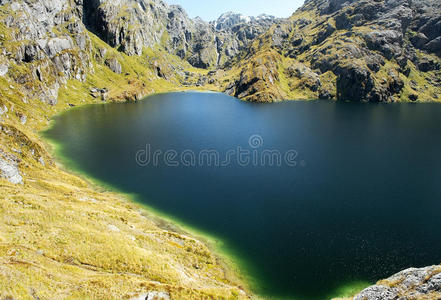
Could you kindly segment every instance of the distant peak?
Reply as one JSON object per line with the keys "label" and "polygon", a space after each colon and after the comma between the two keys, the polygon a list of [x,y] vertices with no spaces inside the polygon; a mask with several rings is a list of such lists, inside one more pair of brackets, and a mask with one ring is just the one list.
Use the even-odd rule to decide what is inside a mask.
{"label": "distant peak", "polygon": [[220,15],[218,19],[215,21],[209,22],[214,25],[218,30],[227,29],[239,24],[246,23],[251,23],[264,21],[269,20],[273,20],[277,19],[273,16],[265,14],[261,14],[256,17],[252,16],[248,16],[243,14],[230,11],[229,11]]}

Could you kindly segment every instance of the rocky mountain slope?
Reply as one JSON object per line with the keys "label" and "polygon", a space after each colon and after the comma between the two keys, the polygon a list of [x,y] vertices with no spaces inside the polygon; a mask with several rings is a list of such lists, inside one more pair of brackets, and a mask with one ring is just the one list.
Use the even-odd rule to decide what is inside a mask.
{"label": "rocky mountain slope", "polygon": [[[440,3],[434,0],[364,0],[352,1],[330,0],[310,0],[288,20],[263,16],[252,18],[228,12],[212,23],[189,18],[181,7],[166,4],[159,0],[0,0],[0,198],[0,297],[29,298],[130,298],[138,295],[152,297],[159,295],[176,299],[220,298],[243,299],[249,297],[236,277],[205,245],[163,221],[156,218],[121,196],[101,190],[60,168],[53,160],[50,146],[41,140],[39,132],[50,125],[51,117],[74,106],[111,101],[132,101],[156,92],[199,88],[222,91],[248,101],[269,101],[318,98],[358,101],[438,101],[441,90],[440,57],[441,30]],[[421,279],[419,283],[401,293],[412,293],[429,280]],[[380,291],[379,298],[384,287],[375,287],[367,292]]]}
{"label": "rocky mountain slope", "polygon": [[[273,24],[277,22],[276,18],[267,16],[258,18],[250,18],[250,22],[243,22],[231,21],[234,16],[222,15],[219,23],[206,23],[199,18],[190,19],[182,8],[176,5],[168,5],[160,0],[149,1],[145,0],[136,1],[130,0],[111,1],[103,0],[96,0],[92,1],[84,1],[83,8],[84,12],[83,20],[90,30],[98,34],[104,41],[130,55],[141,55],[143,47],[161,46],[166,51],[186,60],[195,67],[206,68],[214,68],[219,67],[236,55],[247,46],[249,42],[265,31]],[[222,26],[228,24],[236,26]]]}
{"label": "rocky mountain slope", "polygon": [[257,39],[238,61],[233,80],[222,83],[225,91],[234,96],[251,101],[273,101],[283,99],[308,99],[317,98],[369,102],[422,101],[438,101],[441,90],[441,3],[435,0],[309,0],[288,20],[271,28],[267,33]]}
{"label": "rocky mountain slope", "polygon": [[281,23],[284,19],[278,19],[272,16],[266,15],[260,15],[256,17],[252,17],[232,12],[228,12],[221,15],[217,20],[210,23],[215,29],[219,38],[221,51],[225,61],[218,66],[223,67],[231,67],[230,61],[242,51],[247,51],[248,46],[250,46],[251,42],[267,31],[272,25]]}

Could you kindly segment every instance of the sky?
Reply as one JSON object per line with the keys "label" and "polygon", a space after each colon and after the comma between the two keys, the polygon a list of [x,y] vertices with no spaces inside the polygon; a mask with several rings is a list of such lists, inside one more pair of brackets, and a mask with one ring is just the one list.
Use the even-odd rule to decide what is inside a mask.
{"label": "sky", "polygon": [[164,1],[170,4],[179,4],[185,9],[189,16],[193,18],[197,16],[201,17],[203,20],[208,21],[216,20],[222,13],[230,11],[241,13],[250,16],[256,16],[263,13],[276,16],[277,17],[288,17],[299,7],[304,3],[304,0],[166,0]]}

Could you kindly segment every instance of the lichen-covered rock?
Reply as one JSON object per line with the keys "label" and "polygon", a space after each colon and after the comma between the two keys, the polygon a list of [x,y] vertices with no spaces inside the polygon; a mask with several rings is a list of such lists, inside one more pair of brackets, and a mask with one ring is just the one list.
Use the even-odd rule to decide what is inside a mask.
{"label": "lichen-covered rock", "polygon": [[8,72],[8,65],[2,64],[0,64],[0,75],[1,77],[5,76]]}
{"label": "lichen-covered rock", "polygon": [[23,184],[23,179],[20,173],[16,164],[16,163],[9,161],[0,158],[0,177],[5,179],[14,184]]}
{"label": "lichen-covered rock", "polygon": [[105,61],[105,64],[115,73],[120,74],[122,73],[122,69],[121,65],[117,59],[115,58],[110,58]]}
{"label": "lichen-covered rock", "polygon": [[430,266],[423,268],[411,268],[400,272],[386,279],[381,281],[375,285],[367,288],[354,297],[354,300],[385,300],[408,299],[441,299],[441,266]]}
{"label": "lichen-covered rock", "polygon": [[402,46],[403,36],[402,32],[394,30],[384,30],[380,31],[371,31],[365,34],[364,38],[365,38],[368,48],[375,51],[379,51],[388,59],[392,59],[390,58],[398,56],[403,52]]}
{"label": "lichen-covered rock", "polygon": [[[45,53],[49,58],[53,58],[54,57],[61,52],[65,50],[71,49],[74,47],[73,42],[71,38],[67,36],[63,37],[59,37],[48,39],[41,39],[37,40],[38,45]],[[34,50],[32,51],[36,52],[39,50]]]}

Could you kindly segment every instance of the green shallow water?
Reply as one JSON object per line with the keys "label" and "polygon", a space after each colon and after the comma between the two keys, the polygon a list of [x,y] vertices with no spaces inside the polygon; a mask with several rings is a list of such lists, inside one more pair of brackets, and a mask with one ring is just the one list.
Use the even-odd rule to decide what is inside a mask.
{"label": "green shallow water", "polygon": [[58,145],[58,153],[71,167],[123,192],[133,194],[134,198],[173,220],[200,231],[218,242],[217,247],[234,259],[244,275],[250,279],[254,292],[270,299],[327,299],[333,296],[342,296],[410,266],[422,266],[440,263],[441,240],[436,228],[440,228],[441,162],[439,155],[441,148],[441,106],[430,104],[369,105],[315,101],[257,104],[245,103],[221,94],[209,93],[173,93],[152,96],[138,103],[98,105],[75,109],[56,118],[54,125],[44,135]]}

